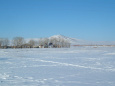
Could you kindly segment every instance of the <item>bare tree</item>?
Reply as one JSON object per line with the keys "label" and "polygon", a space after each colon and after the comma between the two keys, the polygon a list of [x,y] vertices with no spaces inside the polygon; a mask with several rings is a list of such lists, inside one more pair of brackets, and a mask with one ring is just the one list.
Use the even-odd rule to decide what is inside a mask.
{"label": "bare tree", "polygon": [[48,48],[49,40],[48,38],[44,38],[43,40],[44,44],[44,47],[47,48]]}
{"label": "bare tree", "polygon": [[3,40],[4,39],[0,38],[0,48],[1,48]]}
{"label": "bare tree", "polygon": [[9,44],[9,42],[8,38],[0,38],[0,47],[5,48],[7,48]]}
{"label": "bare tree", "polygon": [[31,48],[35,46],[36,41],[32,39],[27,43],[29,44]]}
{"label": "bare tree", "polygon": [[9,44],[9,42],[8,38],[4,38],[3,41],[2,46],[3,44],[4,48],[7,48]]}
{"label": "bare tree", "polygon": [[39,44],[40,46],[43,45],[43,38],[40,38],[39,40]]}
{"label": "bare tree", "polygon": [[15,37],[14,39],[13,37],[13,41],[12,39],[14,47],[17,48],[15,47],[20,48],[21,48],[21,47],[25,42],[23,37]]}

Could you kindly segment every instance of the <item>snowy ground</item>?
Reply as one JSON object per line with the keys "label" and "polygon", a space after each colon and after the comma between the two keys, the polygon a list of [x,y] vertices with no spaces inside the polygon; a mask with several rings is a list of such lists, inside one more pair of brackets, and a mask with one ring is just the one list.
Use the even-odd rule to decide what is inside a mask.
{"label": "snowy ground", "polygon": [[96,48],[90,47],[77,47],[75,48],[53,49],[0,49],[0,86],[115,86],[115,47],[100,47]]}

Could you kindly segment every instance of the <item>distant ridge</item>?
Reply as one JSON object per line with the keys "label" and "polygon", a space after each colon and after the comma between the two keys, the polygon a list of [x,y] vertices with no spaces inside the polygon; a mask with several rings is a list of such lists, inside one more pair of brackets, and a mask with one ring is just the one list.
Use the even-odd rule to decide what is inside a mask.
{"label": "distant ridge", "polygon": [[115,45],[115,41],[90,41],[84,40],[73,38],[67,37],[63,35],[55,35],[48,38],[62,38],[67,40],[70,41],[71,45]]}

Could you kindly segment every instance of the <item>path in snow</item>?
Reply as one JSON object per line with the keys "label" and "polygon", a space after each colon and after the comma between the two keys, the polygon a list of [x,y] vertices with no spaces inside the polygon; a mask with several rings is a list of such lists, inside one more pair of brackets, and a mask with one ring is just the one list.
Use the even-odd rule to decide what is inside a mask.
{"label": "path in snow", "polygon": [[76,47],[78,48],[52,49],[0,49],[0,86],[115,86],[115,57],[115,48],[113,47],[100,47],[96,48],[90,47]]}

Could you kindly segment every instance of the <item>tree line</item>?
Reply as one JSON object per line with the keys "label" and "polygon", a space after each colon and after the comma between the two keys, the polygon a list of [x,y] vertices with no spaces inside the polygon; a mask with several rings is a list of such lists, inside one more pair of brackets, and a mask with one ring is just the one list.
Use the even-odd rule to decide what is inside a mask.
{"label": "tree line", "polygon": [[27,41],[22,37],[15,37],[11,40],[10,40],[7,38],[0,38],[0,48],[5,48],[3,49],[10,48],[69,48],[70,46],[70,42],[67,40],[63,38],[54,38],[56,37],[48,38],[41,38],[38,40],[31,39],[28,41]]}

